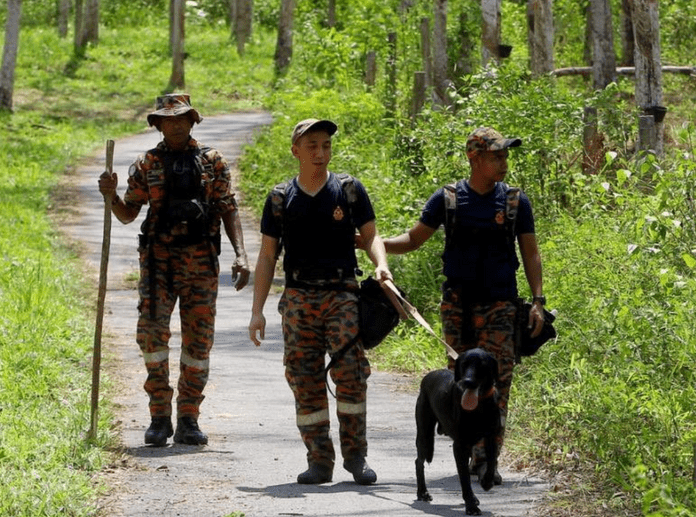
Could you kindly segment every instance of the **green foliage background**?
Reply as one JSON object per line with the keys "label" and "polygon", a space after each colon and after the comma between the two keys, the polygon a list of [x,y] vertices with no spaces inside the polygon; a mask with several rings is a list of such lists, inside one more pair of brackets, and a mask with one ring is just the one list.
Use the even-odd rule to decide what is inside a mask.
{"label": "green foliage background", "polygon": [[[696,492],[693,485],[695,327],[693,302],[696,224],[694,220],[694,84],[691,78],[664,76],[668,151],[662,159],[633,155],[636,113],[632,80],[623,79],[602,93],[592,92],[582,78],[532,80],[527,72],[525,4],[523,0],[503,2],[503,39],[514,46],[513,56],[495,68],[457,75],[455,108],[425,110],[414,123],[407,119],[412,74],[420,68],[418,26],[431,4],[419,1],[405,11],[398,0],[338,2],[338,27],[327,28],[323,0],[302,0],[296,10],[293,64],[282,78],[271,75],[278,1],[255,1],[255,30],[242,59],[230,42],[223,0],[187,3],[187,89],[204,115],[265,106],[274,113],[274,122],[245,153],[241,164],[243,197],[258,213],[270,186],[296,173],[287,142],[295,121],[309,116],[328,117],[339,123],[332,169],[357,175],[366,185],[376,209],[380,233],[391,236],[412,226],[428,196],[440,185],[468,175],[463,145],[466,135],[477,125],[490,125],[523,138],[525,147],[512,153],[510,182],[525,188],[534,205],[550,307],[557,309],[559,338],[517,368],[506,444],[518,465],[539,465],[566,482],[547,502],[549,514],[687,516],[696,513]],[[0,148],[7,159],[0,163],[0,307],[0,512],[4,515],[95,515],[99,486],[92,478],[109,459],[103,452],[114,444],[105,411],[96,447],[86,444],[91,321],[76,254],[66,246],[47,216],[60,179],[84,156],[102,147],[104,140],[140,130],[154,99],[168,84],[167,4],[159,0],[104,1],[99,44],[74,57],[70,41],[56,37],[54,3],[25,2],[15,90],[15,112],[0,114]],[[398,282],[437,330],[442,237],[439,233],[418,252],[389,259]],[[372,357],[378,365],[418,374],[445,364],[440,345],[408,321]],[[691,35],[696,32],[696,8],[690,0],[661,1],[663,63],[687,65],[696,61]],[[555,0],[557,67],[583,65],[584,24],[580,22],[587,0]],[[582,113],[585,106],[598,107],[608,155],[602,172],[588,177],[581,172]],[[456,63],[462,26],[476,43],[480,24],[476,1],[450,0],[451,63]],[[387,33],[397,33],[397,81],[386,79]],[[365,54],[372,49],[378,53],[378,81],[372,89],[363,84]],[[611,1],[618,21],[619,0]]]}

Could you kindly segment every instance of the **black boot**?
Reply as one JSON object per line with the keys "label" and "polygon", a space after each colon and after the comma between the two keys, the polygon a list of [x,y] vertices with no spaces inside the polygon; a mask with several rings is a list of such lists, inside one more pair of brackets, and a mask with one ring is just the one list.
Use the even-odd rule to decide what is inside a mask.
{"label": "black boot", "polygon": [[298,484],[318,484],[327,483],[332,481],[332,470],[329,466],[324,466],[313,463],[309,465],[308,470],[298,475],[297,480]]}
{"label": "black boot", "polygon": [[361,485],[369,485],[375,483],[377,479],[375,471],[369,467],[364,457],[359,456],[350,460],[346,460],[342,466],[353,475],[355,482]]}
{"label": "black boot", "polygon": [[172,436],[173,432],[173,429],[170,417],[152,417],[150,426],[145,433],[145,438],[144,440],[146,444],[150,444],[156,447],[161,447],[166,445],[168,437]]}
{"label": "black boot", "polygon": [[208,437],[199,428],[196,420],[192,417],[182,417],[177,419],[177,427],[176,432],[174,435],[174,442],[177,443],[192,445],[204,445],[208,443]]}

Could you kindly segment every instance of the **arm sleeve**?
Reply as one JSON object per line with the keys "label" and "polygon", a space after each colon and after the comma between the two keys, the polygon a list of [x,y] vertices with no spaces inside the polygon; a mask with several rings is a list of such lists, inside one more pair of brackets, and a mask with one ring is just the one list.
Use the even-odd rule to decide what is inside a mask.
{"label": "arm sleeve", "polygon": [[434,229],[438,229],[445,222],[445,212],[444,189],[440,188],[429,198],[424,207],[421,214],[420,221],[427,226]]}
{"label": "arm sleeve", "polygon": [[520,201],[517,224],[516,227],[516,233],[519,234],[535,233],[535,225],[531,203],[527,195],[523,191],[520,196]]}

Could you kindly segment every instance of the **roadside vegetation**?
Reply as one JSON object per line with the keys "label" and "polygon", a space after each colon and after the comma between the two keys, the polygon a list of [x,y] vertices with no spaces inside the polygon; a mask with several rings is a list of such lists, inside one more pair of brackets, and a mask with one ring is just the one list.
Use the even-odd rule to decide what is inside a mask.
{"label": "roadside vegetation", "polygon": [[[354,174],[366,184],[378,214],[380,234],[395,235],[416,222],[423,203],[436,188],[467,175],[464,138],[475,126],[488,125],[524,139],[524,147],[511,152],[509,183],[523,187],[534,203],[549,307],[558,310],[558,338],[515,370],[507,446],[516,467],[547,471],[555,488],[539,514],[586,516],[610,515],[689,516],[696,512],[694,481],[696,324],[695,313],[696,222],[694,218],[696,87],[692,78],[665,75],[666,156],[635,156],[636,114],[632,80],[627,78],[598,94],[579,78],[530,80],[526,70],[524,2],[503,2],[504,38],[515,50],[500,66],[459,78],[452,110],[425,109],[413,124],[407,117],[412,74],[421,67],[417,26],[429,3],[419,4],[400,14],[394,2],[359,1],[339,4],[336,29],[324,26],[322,1],[300,2],[296,11],[293,64],[282,78],[272,75],[277,2],[255,1],[255,29],[242,59],[230,42],[222,2],[206,0],[191,8],[187,22],[186,87],[203,116],[243,109],[267,108],[276,120],[245,153],[241,165],[244,200],[259,213],[269,188],[293,174],[296,167],[289,153],[289,134],[296,121],[313,115],[338,121],[332,170]],[[102,149],[105,140],[142,130],[155,97],[166,87],[171,69],[164,3],[127,0],[105,6],[99,44],[75,59],[70,39],[59,40],[52,22],[52,4],[28,3],[24,7],[15,89],[15,112],[0,115],[0,239],[0,514],[11,516],[96,515],[100,473],[116,444],[109,405],[109,377],[105,375],[97,443],[86,443],[96,281],[83,273],[78,254],[58,231],[71,214],[54,210],[72,195],[62,184],[82,158]],[[441,234],[419,252],[389,259],[398,283],[438,332]],[[409,321],[372,355],[375,365],[419,375],[445,363],[440,345]],[[663,64],[695,65],[696,11],[689,0],[661,1]],[[575,0],[557,1],[558,67],[582,64],[584,31]],[[596,106],[607,148],[603,170],[589,177],[581,172],[583,107]],[[389,82],[384,68],[388,32],[397,32],[397,79]],[[364,55],[372,49],[379,55],[378,78],[373,89],[363,84]],[[469,28],[476,37],[480,26],[472,9]]]}

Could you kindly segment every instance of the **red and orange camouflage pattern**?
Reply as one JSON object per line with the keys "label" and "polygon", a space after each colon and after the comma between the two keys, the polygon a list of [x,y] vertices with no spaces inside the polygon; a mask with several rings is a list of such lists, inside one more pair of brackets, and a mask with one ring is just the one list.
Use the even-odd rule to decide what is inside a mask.
{"label": "red and orange camouflage pattern", "polygon": [[[169,381],[169,341],[171,336],[170,325],[171,314],[178,299],[181,320],[182,340],[177,401],[177,417],[191,416],[198,419],[199,407],[204,398],[202,393],[209,376],[209,354],[213,344],[218,284],[219,264],[210,242],[204,242],[198,245],[175,248],[169,248],[160,244],[154,244],[155,276],[154,298],[151,300],[150,270],[147,249],[140,249],[139,313],[136,339],[143,355],[148,374],[144,387],[150,398],[149,404],[151,416],[170,416],[173,391]],[[156,303],[156,318],[151,319],[150,303]]]}
{"label": "red and orange camouflage pattern", "polygon": [[[284,361],[286,379],[295,397],[297,426],[307,450],[308,463],[333,468],[335,457],[334,447],[329,432],[329,407],[324,372],[327,352],[334,354],[358,334],[358,300],[355,292],[288,288],[283,293],[278,308],[281,315],[285,346]],[[336,386],[337,410],[341,453],[345,460],[367,455],[366,425],[366,400],[367,380],[371,372],[363,347],[359,341],[349,348],[343,357],[329,373]]]}
{"label": "red and orange camouflage pattern", "polygon": [[[497,438],[498,452],[502,451],[510,390],[515,362],[515,326],[516,306],[513,302],[501,301],[490,304],[474,304],[472,308],[472,322],[475,338],[473,342],[465,342],[461,339],[463,309],[453,292],[443,298],[440,306],[444,338],[447,343],[459,354],[473,348],[480,347],[492,354],[498,362],[499,372],[499,378],[497,387],[501,417],[501,425],[500,432]],[[472,457],[475,463],[481,463],[485,461],[485,452],[482,441],[472,449]],[[449,370],[454,370],[454,360],[448,356],[448,366]]]}

